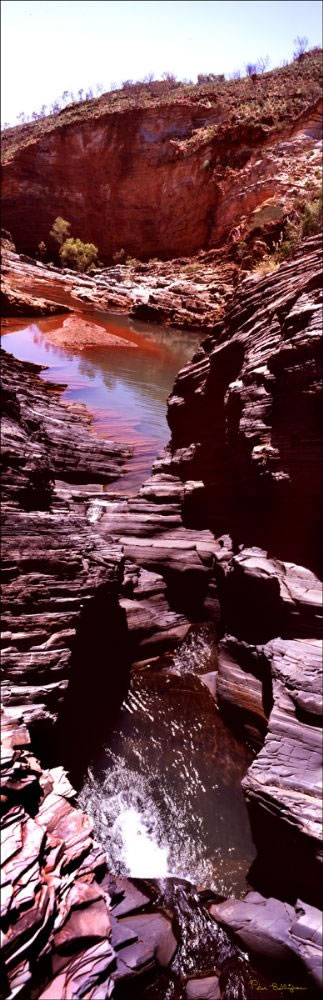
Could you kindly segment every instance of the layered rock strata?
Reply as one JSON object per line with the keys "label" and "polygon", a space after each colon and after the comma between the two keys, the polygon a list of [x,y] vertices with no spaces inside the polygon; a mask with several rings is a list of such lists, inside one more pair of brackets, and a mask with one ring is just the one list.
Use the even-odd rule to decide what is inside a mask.
{"label": "layered rock strata", "polygon": [[[219,655],[218,696],[221,705],[264,733],[264,717],[271,716],[265,743],[244,781],[256,845],[267,869],[278,867],[283,880],[296,883],[312,898],[317,898],[320,846],[320,660],[321,585],[317,578],[319,526],[321,427],[319,417],[321,382],[320,351],[321,297],[321,250],[319,237],[306,241],[292,262],[264,281],[248,280],[242,284],[225,319],[178,378],[168,406],[173,441],[168,460],[169,469],[200,484],[183,505],[183,523],[211,527],[216,535],[225,529],[231,533],[234,554],[223,581],[218,573],[225,635]],[[269,844],[274,844],[275,863],[270,866]]]}
{"label": "layered rock strata", "polygon": [[[77,658],[78,684],[77,702],[81,708],[82,699],[86,699],[86,674],[90,638],[84,639],[84,630],[92,631],[92,654],[96,649],[94,688],[102,684],[108,698],[108,671],[125,662],[126,622],[117,600],[123,572],[123,554],[121,548],[109,540],[103,541],[89,525],[82,502],[84,484],[108,483],[123,472],[128,451],[98,438],[91,430],[85,408],[61,402],[59,387],[40,381],[37,367],[16,361],[2,352],[3,406],[2,439],[2,700],[11,718],[24,714],[25,723],[42,724],[56,722]],[[110,626],[110,647],[106,652],[106,636],[103,632],[102,611]],[[73,483],[74,499],[70,493]]]}
{"label": "layered rock strata", "polygon": [[[315,180],[320,161],[319,141],[320,135],[320,52],[310,54],[311,63],[305,88],[301,85],[306,66],[289,67],[265,75],[264,79],[226,82],[223,87],[189,87],[162,95],[150,89],[105,95],[99,100],[68,108],[59,115],[5,133],[3,140],[3,221],[20,251],[35,253],[40,241],[47,243],[55,216],[62,215],[71,223],[73,235],[95,243],[106,260],[119,248],[139,259],[187,256],[219,244],[239,225],[247,235],[261,230],[264,222],[274,236],[291,209],[295,193],[304,191],[307,181]],[[275,119],[269,93],[282,110]],[[269,113],[263,110],[268,101]]]}
{"label": "layered rock strata", "polygon": [[271,960],[285,962],[295,955],[308,971],[312,984],[318,988],[322,988],[322,915],[319,910],[297,899],[295,906],[271,898],[265,898],[256,892],[249,892],[243,901],[229,900],[219,904],[211,905],[210,910],[213,917],[226,927],[232,929],[243,944],[247,946],[250,950]]}
{"label": "layered rock strata", "polygon": [[44,264],[5,248],[2,254],[1,312],[3,316],[40,316],[70,310],[80,313],[91,309],[129,313],[134,319],[161,323],[179,328],[209,331],[223,312],[223,305],[230,296],[237,273],[236,265],[225,258],[221,251],[201,251],[193,261],[189,257],[167,262],[155,261],[147,264],[135,262],[101,269],[86,275]]}
{"label": "layered rock strata", "polygon": [[[185,635],[192,620],[216,619],[221,636],[217,685],[220,708],[255,741],[266,739],[244,782],[258,854],[267,877],[280,876],[280,893],[311,902],[317,898],[319,865],[319,683],[318,678],[319,594],[317,571],[319,424],[319,240],[307,240],[294,261],[263,281],[249,279],[239,287],[231,308],[178,378],[168,406],[173,442],[136,498],[111,497],[108,505],[79,491],[82,483],[110,482],[124,459],[115,449],[96,452],[95,436],[88,435],[89,461],[83,452],[78,431],[85,421],[75,414],[68,430],[71,411],[57,402],[56,390],[42,384],[33,367],[5,359],[5,464],[6,572],[5,699],[11,725],[22,712],[32,723],[57,719],[70,677],[69,696],[75,697],[90,662],[97,662],[98,680],[116,665],[125,638],[127,617],[132,659],[143,664]],[[98,657],[109,622],[113,631],[108,660]],[[76,436],[77,476],[69,441]],[[88,635],[97,637],[95,656]],[[68,983],[60,981],[59,989],[69,990]],[[76,678],[74,664],[83,666]]]}
{"label": "layered rock strata", "polygon": [[116,983],[133,981],[170,965],[177,947],[171,919],[128,879],[111,877],[107,872],[105,854],[93,838],[92,823],[75,805],[75,793],[62,766],[44,770],[32,753],[28,731],[20,719],[12,719],[5,710],[1,719],[1,841],[1,868],[2,988],[2,995],[9,999],[30,994],[48,1000],[66,1000],[80,996],[100,999],[111,997]]}
{"label": "layered rock strata", "polygon": [[[163,576],[171,605],[189,617],[216,617],[224,639],[220,642],[217,687],[219,703],[227,718],[239,726],[256,745],[262,742],[268,725],[266,740],[244,783],[258,853],[269,878],[281,878],[286,893],[296,883],[304,898],[317,899],[320,855],[320,676],[321,586],[317,576],[320,490],[320,437],[319,406],[321,383],[320,356],[321,282],[320,239],[312,238],[303,245],[295,260],[265,280],[247,280],[241,285],[225,318],[178,377],[169,402],[169,420],[172,431],[171,447],[155,465],[152,477],[134,500],[114,501],[98,523],[103,534],[112,532],[133,564]],[[275,844],[272,865],[268,856],[269,844]]]}

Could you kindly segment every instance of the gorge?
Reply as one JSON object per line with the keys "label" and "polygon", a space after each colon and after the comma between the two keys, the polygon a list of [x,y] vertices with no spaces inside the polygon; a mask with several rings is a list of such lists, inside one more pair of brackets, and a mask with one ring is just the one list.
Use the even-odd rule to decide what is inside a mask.
{"label": "gorge", "polygon": [[[4,996],[121,998],[253,1000],[260,987],[273,996],[278,981],[311,996],[321,985],[320,917],[321,591],[319,579],[321,238],[316,234],[300,242],[290,260],[262,277],[255,269],[258,242],[271,241],[290,210],[291,191],[318,167],[318,95],[287,125],[284,120],[269,136],[262,122],[246,127],[222,122],[219,109],[203,94],[194,103],[161,99],[160,118],[142,107],[107,114],[100,98],[78,123],[79,110],[48,124],[17,129],[17,147],[10,138],[4,186],[4,219],[20,254],[4,239],[2,298],[4,314],[2,364],[3,743],[1,803],[5,853],[2,921]],[[125,208],[112,224],[123,247],[127,229],[133,233],[126,251],[142,255],[143,261],[102,267],[86,277],[28,258],[48,227],[45,205],[68,216],[77,204],[80,235],[84,211],[98,224],[87,181],[87,155],[106,141]],[[146,192],[147,219],[137,196],[136,177],[144,177],[137,136],[148,142],[152,178],[170,167],[175,198],[184,196],[180,173],[187,170],[193,191],[196,167],[210,150],[205,125],[214,127],[211,153],[225,160],[229,143],[233,174],[221,209],[197,196],[189,226],[166,194],[167,211],[146,239],[154,193]],[[119,126],[124,114],[134,137],[132,173],[121,158]],[[239,225],[247,239],[243,266],[235,257],[232,227]],[[296,164],[285,182],[273,172],[279,157]],[[130,188],[141,225],[129,225]],[[257,163],[256,134],[265,147],[259,179]],[[72,176],[61,175],[64,146]],[[161,418],[166,394],[170,439]],[[113,248],[95,229],[108,260]],[[39,213],[32,209],[40,174]],[[75,149],[80,171],[72,169]]]}

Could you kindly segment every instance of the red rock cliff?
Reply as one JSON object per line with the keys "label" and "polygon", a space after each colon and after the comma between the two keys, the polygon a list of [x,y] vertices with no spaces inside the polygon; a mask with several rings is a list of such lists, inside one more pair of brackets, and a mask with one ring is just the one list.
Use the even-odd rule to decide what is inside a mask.
{"label": "red rock cliff", "polygon": [[[316,147],[318,133],[318,90],[319,52],[309,56],[305,69],[295,65],[267,74],[254,84],[249,80],[225,82],[221,87],[181,87],[161,96],[147,90],[131,95],[118,92],[66,110],[55,116],[4,132],[3,223],[10,231],[19,250],[34,253],[40,240],[48,241],[49,230],[56,216],[61,214],[70,221],[73,234],[98,245],[101,255],[107,259],[114,250],[122,247],[130,254],[140,258],[191,255],[200,249],[214,246],[244,218],[248,219],[249,231],[269,222],[279,224],[286,213],[286,199],[294,183],[302,184],[302,157],[307,170],[306,180],[312,179],[308,153]],[[266,206],[265,217],[260,219],[258,209]],[[314,170],[318,162],[315,157],[310,160]],[[275,115],[267,113],[272,107]]]}

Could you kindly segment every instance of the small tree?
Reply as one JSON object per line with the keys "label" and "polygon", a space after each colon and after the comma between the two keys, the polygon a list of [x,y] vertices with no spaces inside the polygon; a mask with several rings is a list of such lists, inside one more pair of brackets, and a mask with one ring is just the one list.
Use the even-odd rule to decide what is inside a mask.
{"label": "small tree", "polygon": [[308,38],[306,37],[297,36],[294,40],[293,44],[294,44],[295,48],[293,54],[293,59],[297,59],[304,54],[308,46]]}
{"label": "small tree", "polygon": [[257,67],[257,71],[262,74],[269,70],[270,63],[270,59],[268,55],[264,56],[266,57],[262,57],[258,60]]}
{"label": "small tree", "polygon": [[47,252],[47,248],[45,243],[46,242],[42,241],[38,244],[38,250],[39,260],[44,261]]}
{"label": "small tree", "polygon": [[252,63],[248,63],[245,68],[247,76],[251,77],[257,73],[257,65]]}
{"label": "small tree", "polygon": [[62,266],[66,266],[74,270],[81,272],[88,271],[91,267],[97,263],[98,249],[93,243],[84,243],[79,239],[67,238],[60,248],[59,253]]}
{"label": "small tree", "polygon": [[65,240],[67,240],[70,234],[70,223],[63,218],[58,215],[55,220],[49,234],[56,243],[61,247]]}
{"label": "small tree", "polygon": [[168,71],[162,74],[162,79],[166,82],[171,84],[175,84],[176,82],[176,77],[172,72]]}

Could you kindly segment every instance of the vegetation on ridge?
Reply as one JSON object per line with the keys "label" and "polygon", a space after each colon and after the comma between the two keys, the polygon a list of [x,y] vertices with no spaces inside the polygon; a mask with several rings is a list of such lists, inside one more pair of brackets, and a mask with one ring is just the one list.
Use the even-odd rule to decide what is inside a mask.
{"label": "vegetation on ridge", "polygon": [[[267,57],[260,59],[256,65],[248,63],[243,74],[237,69],[226,80],[223,74],[199,74],[197,84],[190,81],[178,81],[170,74],[164,74],[164,80],[154,81],[151,77],[139,82],[125,81],[121,88],[102,93],[102,85],[98,85],[97,92],[100,96],[94,97],[91,89],[86,92],[79,90],[77,97],[65,90],[60,102],[56,101],[48,110],[44,105],[39,114],[34,112],[30,123],[26,123],[26,116],[21,115],[21,124],[11,127],[5,122],[2,140],[4,158],[12,152],[15,146],[42,133],[44,129],[51,129],[78,120],[84,116],[98,117],[105,112],[122,111],[138,107],[152,107],[169,103],[170,98],[180,102],[189,101],[220,105],[227,111],[228,120],[239,121],[245,118],[273,126],[275,122],[289,121],[303,111],[307,104],[320,96],[322,75],[322,50],[318,47],[308,52],[301,51],[290,64],[286,61],[283,66],[267,71]],[[272,115],[273,121],[265,122]]]}

